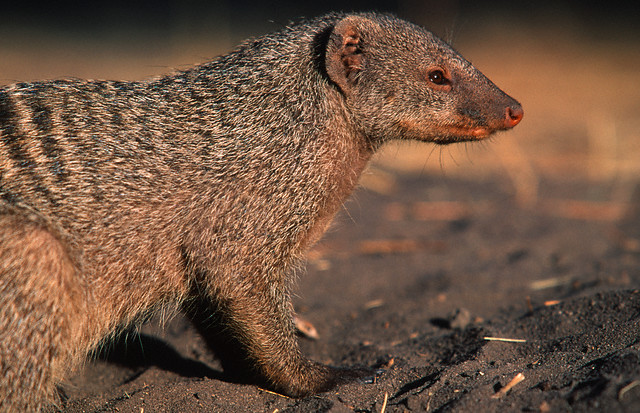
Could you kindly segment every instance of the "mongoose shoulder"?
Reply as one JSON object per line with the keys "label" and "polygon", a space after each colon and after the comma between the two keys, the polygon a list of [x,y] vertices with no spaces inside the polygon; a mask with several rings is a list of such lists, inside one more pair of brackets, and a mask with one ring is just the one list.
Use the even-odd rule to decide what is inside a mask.
{"label": "mongoose shoulder", "polygon": [[[391,139],[413,139],[440,144],[478,140],[516,125],[523,116],[522,108],[445,43],[422,28],[389,15],[362,13],[328,15],[287,27],[279,32],[249,41],[228,54],[198,66],[149,81],[137,82],[61,80],[14,84],[0,89],[0,411],[36,410],[52,401],[55,384],[68,375],[100,340],[136,320],[140,314],[168,303],[182,303],[204,335],[229,334],[238,342],[254,374],[274,390],[296,397],[324,391],[343,381],[364,375],[367,370],[329,367],[303,358],[296,343],[290,299],[291,269],[319,237],[357,183],[358,177],[375,150]],[[214,313],[224,321],[224,332],[210,328],[205,320]]]}

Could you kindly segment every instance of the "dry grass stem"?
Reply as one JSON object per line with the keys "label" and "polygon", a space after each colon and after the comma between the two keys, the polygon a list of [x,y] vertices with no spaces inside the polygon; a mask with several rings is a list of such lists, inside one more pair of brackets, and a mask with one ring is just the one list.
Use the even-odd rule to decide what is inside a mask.
{"label": "dry grass stem", "polygon": [[385,394],[382,406],[380,413],[384,413],[385,412],[388,400],[388,394],[386,391]]}
{"label": "dry grass stem", "polygon": [[317,330],[312,323],[305,319],[297,315],[293,315],[293,321],[296,328],[304,337],[316,340],[320,337]]}
{"label": "dry grass stem", "polygon": [[380,307],[384,305],[384,300],[382,299],[373,299],[375,300],[371,300],[366,303],[365,302],[364,309],[367,310],[368,310]]}
{"label": "dry grass stem", "polygon": [[529,288],[533,290],[539,290],[551,288],[563,285],[570,284],[572,280],[572,276],[565,276],[561,277],[557,277],[535,281],[529,284]]}
{"label": "dry grass stem", "polygon": [[530,296],[527,296],[526,299],[526,303],[528,311],[531,312],[534,310],[531,300]]}
{"label": "dry grass stem", "polygon": [[638,386],[640,386],[640,380],[635,380],[621,388],[618,394],[618,400],[622,400],[623,396],[629,391],[634,388]]}
{"label": "dry grass stem", "polygon": [[289,399],[293,399],[290,397],[276,392],[260,387],[258,387],[258,389],[265,392],[266,393],[270,394],[284,398]]}
{"label": "dry grass stem", "polygon": [[527,341],[526,339],[505,338],[499,337],[489,337],[487,336],[482,338],[485,339],[483,340],[490,341],[508,342],[519,343],[523,343]]}
{"label": "dry grass stem", "polygon": [[510,390],[516,385],[521,382],[525,379],[525,377],[522,373],[518,373],[508,384],[493,395],[491,397],[495,399],[503,397]]}

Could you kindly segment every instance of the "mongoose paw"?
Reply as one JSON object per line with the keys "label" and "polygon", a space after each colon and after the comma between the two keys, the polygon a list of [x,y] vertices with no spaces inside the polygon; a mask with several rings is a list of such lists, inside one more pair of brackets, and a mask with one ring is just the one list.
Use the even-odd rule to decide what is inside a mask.
{"label": "mongoose paw", "polygon": [[303,382],[290,382],[284,386],[280,385],[276,390],[291,397],[303,397],[332,390],[336,387],[340,385],[352,383],[369,384],[375,384],[380,376],[384,371],[380,369],[374,369],[366,367],[336,367],[313,363],[311,369],[321,374],[313,376],[308,374],[307,379]]}

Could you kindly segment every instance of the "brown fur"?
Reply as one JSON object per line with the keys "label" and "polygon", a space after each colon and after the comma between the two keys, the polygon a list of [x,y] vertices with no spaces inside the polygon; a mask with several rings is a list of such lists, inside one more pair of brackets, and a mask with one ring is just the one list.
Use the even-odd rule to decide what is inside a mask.
{"label": "brown fur", "polygon": [[[361,376],[369,370],[331,368],[306,360],[298,350],[291,318],[291,271],[307,249],[320,238],[336,212],[351,192],[376,148],[391,139],[414,139],[444,143],[478,139],[520,122],[522,108],[443,42],[425,30],[391,16],[373,14],[331,15],[291,26],[280,32],[247,42],[229,54],[199,66],[147,82],[59,80],[13,85],[0,90],[0,411],[37,410],[51,401],[54,385],[72,370],[101,339],[136,321],[142,313],[172,303],[182,303],[206,337],[229,333],[240,345],[248,363],[273,389],[296,397],[327,390],[339,382]],[[215,313],[227,328],[223,332],[211,329],[205,320]]]}

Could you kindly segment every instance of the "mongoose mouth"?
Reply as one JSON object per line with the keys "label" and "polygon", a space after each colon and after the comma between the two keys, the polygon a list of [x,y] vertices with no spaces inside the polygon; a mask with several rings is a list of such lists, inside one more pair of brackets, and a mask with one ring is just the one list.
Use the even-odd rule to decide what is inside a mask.
{"label": "mongoose mouth", "polygon": [[452,143],[483,140],[491,135],[496,130],[485,127],[470,127],[448,126],[446,127],[439,127],[436,131],[436,137],[433,141],[438,144],[447,144]]}
{"label": "mongoose mouth", "polygon": [[404,121],[399,123],[400,126],[408,136],[412,136],[419,140],[426,141],[431,141],[438,144],[446,144],[458,142],[483,140],[498,129],[482,126],[476,126],[470,127],[466,126],[446,125],[432,125],[427,127],[414,122]]}
{"label": "mongoose mouth", "polygon": [[518,104],[506,108],[505,113],[505,117],[501,120],[490,122],[488,126],[475,126],[471,127],[465,126],[455,126],[451,125],[445,126],[436,126],[434,129],[438,138],[434,139],[434,143],[443,144],[470,141],[476,141],[484,139],[488,137],[492,134],[497,131],[510,129],[517,125],[523,118],[523,111],[520,105]]}

